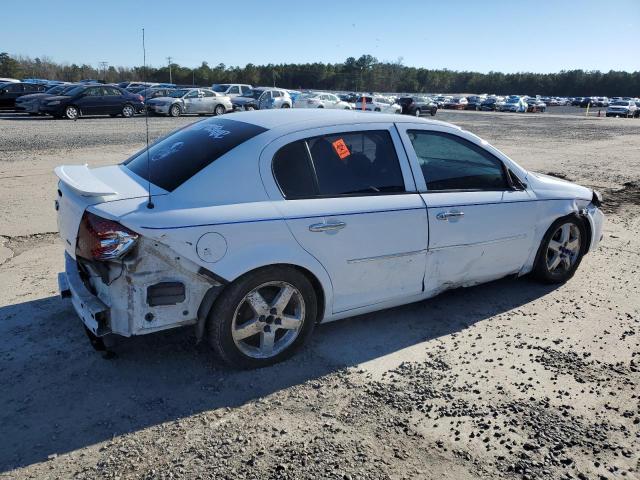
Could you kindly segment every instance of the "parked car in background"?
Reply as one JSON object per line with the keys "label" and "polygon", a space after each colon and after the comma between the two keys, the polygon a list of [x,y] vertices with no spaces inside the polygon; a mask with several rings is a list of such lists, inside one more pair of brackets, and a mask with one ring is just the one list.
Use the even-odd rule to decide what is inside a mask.
{"label": "parked car in background", "polygon": [[586,108],[587,106],[591,107],[595,105],[596,101],[596,97],[583,97],[581,101],[579,106],[583,108]]}
{"label": "parked car in background", "polygon": [[[295,110],[290,112],[250,112],[192,123],[137,153],[122,164],[97,168],[69,164],[55,168],[58,179],[56,206],[65,266],[58,278],[61,295],[68,298],[96,346],[105,335],[136,336],[190,324],[198,340],[206,337],[218,358],[235,368],[262,367],[288,358],[311,337],[315,325],[422,300],[448,289],[531,273],[540,282],[559,284],[571,279],[586,254],[596,249],[601,239],[604,218],[599,194],[589,188],[527,170],[480,138],[453,125],[397,115],[366,115],[359,112]],[[155,208],[145,209],[149,184]]]}
{"label": "parked car in background", "polygon": [[74,121],[83,116],[98,115],[109,115],[113,117],[120,115],[126,118],[132,117],[144,108],[143,97],[132,93],[113,85],[93,85],[89,84],[77,86],[61,95],[50,97],[41,102],[40,111],[56,118],[66,118]]}
{"label": "parked car in background", "polygon": [[487,97],[482,96],[478,95],[474,95],[467,97],[467,103],[464,107],[465,110],[474,110],[478,111],[481,110],[482,103],[485,101]]}
{"label": "parked car in background", "polygon": [[526,111],[534,113],[539,112],[545,112],[547,107],[546,103],[541,100],[542,99],[536,98],[526,98],[527,107]]}
{"label": "parked car in background", "polygon": [[214,92],[231,97],[239,96],[248,92],[254,88],[250,85],[246,84],[214,84],[210,87]]}
{"label": "parked car in background", "polygon": [[146,104],[149,113],[153,113],[175,117],[185,114],[203,114],[222,115],[232,110],[231,100],[228,96],[217,93],[209,89],[190,88],[186,89],[173,89],[169,90],[166,96],[153,98],[147,101]]}
{"label": "parked car in background", "polygon": [[500,97],[489,97],[487,98],[481,102],[480,106],[480,110],[483,111],[495,111],[497,108],[497,102],[502,98]]}
{"label": "parked car in background", "polygon": [[245,111],[284,108],[291,108],[293,103],[289,94],[286,90],[282,89],[267,87],[259,87],[251,90],[231,99],[234,110],[247,110]]}
{"label": "parked car in background", "polygon": [[429,97],[421,96],[407,96],[401,97],[397,100],[398,105],[400,105],[402,110],[401,113],[418,117],[422,115],[429,114],[432,116],[436,115],[438,108],[437,104]]}
{"label": "parked car in background", "polygon": [[155,87],[143,88],[135,92],[143,97],[144,101],[150,100],[150,99],[158,97],[164,97],[169,96],[171,92],[175,90],[173,87],[161,87],[153,86]]}
{"label": "parked car in background", "polygon": [[499,111],[506,112],[526,112],[528,107],[527,103],[524,99],[524,97],[515,96],[511,96],[506,99],[505,103],[499,107]]}
{"label": "parked car in background", "polygon": [[51,97],[59,95],[63,95],[77,86],[76,84],[62,84],[60,85],[56,85],[51,87],[44,92],[24,95],[16,99],[15,106],[16,111],[26,112],[32,115],[36,115],[40,113],[40,107],[43,101]]}
{"label": "parked car in background", "polygon": [[15,110],[16,106],[16,99],[22,96],[34,93],[43,92],[46,90],[46,86],[42,84],[27,82],[7,82],[0,85],[0,110]]}
{"label": "parked car in background", "polygon": [[361,110],[385,113],[402,113],[402,107],[383,96],[373,96],[365,95],[356,99],[355,108],[357,110]]}
{"label": "parked car in background", "polygon": [[293,103],[293,108],[316,108],[339,109],[352,109],[353,107],[349,103],[342,101],[336,94],[321,92],[312,92],[304,94],[300,94]]}
{"label": "parked car in background", "polygon": [[445,103],[449,101],[454,97],[451,96],[439,95],[435,97],[434,98],[434,102],[437,104],[438,108],[444,108]]}
{"label": "parked car in background", "polygon": [[599,107],[608,107],[609,105],[609,99],[606,97],[596,97],[595,100],[594,106]]}
{"label": "parked car in background", "polygon": [[448,109],[461,110],[465,108],[468,103],[468,101],[466,97],[462,97],[458,96],[459,97],[453,97],[445,102],[443,108]]}
{"label": "parked car in background", "polygon": [[637,118],[640,114],[640,110],[634,101],[630,100],[620,100],[614,102],[610,104],[606,111],[606,117],[624,117],[628,118],[635,117]]}

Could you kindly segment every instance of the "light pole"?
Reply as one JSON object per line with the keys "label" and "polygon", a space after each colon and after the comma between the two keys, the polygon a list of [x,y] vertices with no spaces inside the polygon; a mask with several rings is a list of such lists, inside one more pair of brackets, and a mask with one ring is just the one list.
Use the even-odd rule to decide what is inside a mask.
{"label": "light pole", "polygon": [[173,57],[169,56],[167,58],[169,69],[169,83],[172,83],[172,58]]}

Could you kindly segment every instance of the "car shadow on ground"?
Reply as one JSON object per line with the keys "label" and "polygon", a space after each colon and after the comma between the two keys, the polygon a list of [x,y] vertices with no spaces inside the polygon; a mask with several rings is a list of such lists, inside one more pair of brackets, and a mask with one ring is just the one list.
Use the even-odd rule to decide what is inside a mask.
{"label": "car shadow on ground", "polygon": [[314,380],[343,368],[360,364],[411,347],[428,346],[429,342],[500,314],[517,308],[549,293],[553,288],[523,278],[501,280],[477,287],[455,290],[426,301],[324,325],[318,327],[309,345],[288,361],[271,367],[252,371],[237,371],[216,364],[206,344],[195,345],[192,328],[181,329],[124,340],[115,345],[116,357],[108,360],[92,349],[68,301],[53,297],[7,306],[0,308],[0,421],[4,446],[0,451],[0,472],[46,460],[48,455],[65,453],[130,432],[217,408],[233,407],[291,386]]}

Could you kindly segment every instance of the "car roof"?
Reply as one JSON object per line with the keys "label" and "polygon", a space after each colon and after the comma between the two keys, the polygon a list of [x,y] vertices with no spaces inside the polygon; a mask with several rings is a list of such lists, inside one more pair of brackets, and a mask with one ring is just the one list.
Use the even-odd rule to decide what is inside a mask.
{"label": "car roof", "polygon": [[418,118],[411,116],[405,116],[397,114],[390,114],[366,112],[359,112],[351,110],[331,109],[267,109],[233,113],[227,118],[253,124],[263,127],[275,132],[279,130],[285,133],[312,128],[318,128],[326,126],[374,123],[423,123],[431,125],[439,125],[459,129],[461,128],[443,121]]}

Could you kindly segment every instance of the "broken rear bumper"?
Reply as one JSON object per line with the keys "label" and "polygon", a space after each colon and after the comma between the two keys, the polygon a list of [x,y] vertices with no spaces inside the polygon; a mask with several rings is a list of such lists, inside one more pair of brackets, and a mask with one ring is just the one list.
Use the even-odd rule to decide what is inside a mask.
{"label": "broken rear bumper", "polygon": [[81,278],[78,268],[77,263],[69,254],[65,252],[65,272],[58,273],[58,282],[60,294],[62,298],[70,298],[74,309],[88,330],[92,332],[95,336],[100,337],[111,333],[109,326],[109,308],[96,296],[88,290]]}

